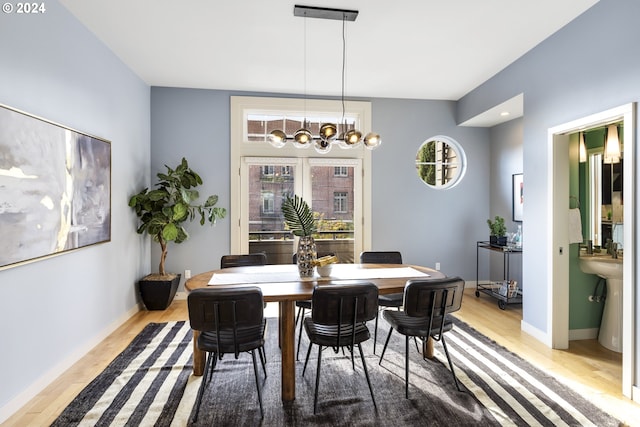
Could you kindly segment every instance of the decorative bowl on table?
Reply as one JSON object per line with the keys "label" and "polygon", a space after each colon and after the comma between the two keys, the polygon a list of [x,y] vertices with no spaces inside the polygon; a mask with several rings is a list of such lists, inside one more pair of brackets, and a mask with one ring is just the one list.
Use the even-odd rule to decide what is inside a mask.
{"label": "decorative bowl on table", "polygon": [[331,275],[332,268],[332,264],[326,264],[328,265],[320,266],[316,266],[317,271],[320,276],[323,277],[330,277]]}

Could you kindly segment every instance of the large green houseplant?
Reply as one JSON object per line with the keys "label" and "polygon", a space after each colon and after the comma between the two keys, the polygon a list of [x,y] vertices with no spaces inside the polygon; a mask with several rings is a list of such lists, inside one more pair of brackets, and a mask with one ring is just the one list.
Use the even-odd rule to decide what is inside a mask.
{"label": "large green houseplant", "polygon": [[[210,195],[203,204],[196,203],[200,193],[195,189],[203,183],[200,175],[190,168],[186,159],[182,158],[181,162],[175,169],[165,165],[167,173],[157,173],[158,180],[154,189],[145,188],[130,198],[129,205],[135,212],[140,222],[137,233],[142,234],[146,233],[161,246],[161,252],[158,273],[147,276],[144,280],[157,281],[172,281],[171,293],[168,304],[175,294],[175,289],[180,278],[180,274],[168,274],[165,270],[165,263],[168,252],[168,242],[179,244],[190,238],[184,226],[184,222],[190,222],[199,217],[200,226],[208,222],[213,225],[217,220],[225,217],[226,209],[215,206],[218,200],[218,195]],[[145,300],[143,287],[141,283],[141,297]],[[160,304],[149,304],[145,301],[145,305],[165,305],[164,302]]]}
{"label": "large green houseplant", "polygon": [[309,206],[301,197],[295,195],[292,197],[287,196],[283,201],[281,208],[286,226],[294,235],[299,237],[297,252],[297,259],[298,269],[301,277],[311,277],[314,273],[314,262],[317,257],[317,251],[315,242],[312,235],[317,231],[317,225],[312,211]]}

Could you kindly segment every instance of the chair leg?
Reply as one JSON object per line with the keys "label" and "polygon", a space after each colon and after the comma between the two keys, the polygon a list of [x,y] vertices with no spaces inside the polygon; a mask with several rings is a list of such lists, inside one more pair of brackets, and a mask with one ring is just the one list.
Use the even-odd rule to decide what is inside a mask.
{"label": "chair leg", "polygon": [[314,415],[316,414],[317,404],[318,393],[320,376],[321,362],[322,347],[323,346],[319,345],[317,366],[316,379],[315,385],[314,406]]}
{"label": "chair leg", "polygon": [[310,343],[308,348],[305,360],[305,365],[304,363],[303,371],[302,375],[304,376],[306,370],[307,364],[309,360],[311,349],[313,344],[311,343]]}
{"label": "chair leg", "polygon": [[408,399],[409,397],[409,337],[407,334],[405,337],[405,398]]}
{"label": "chair leg", "polygon": [[390,340],[391,335],[393,330],[393,327],[391,327],[389,331],[388,335],[385,342],[381,356],[380,355],[379,365],[381,365],[382,360],[387,347]]}
{"label": "chair leg", "polygon": [[368,385],[372,399],[374,407],[377,413],[377,407],[374,395],[372,388],[368,371],[366,364],[364,355],[360,343],[358,343],[358,346],[363,365],[363,367]]}
{"label": "chair leg", "polygon": [[257,390],[260,409],[261,415],[261,419],[263,419],[264,418],[263,407],[260,388],[258,374],[258,370],[255,352],[255,350],[252,350],[251,352],[253,363],[255,379]]}
{"label": "chair leg", "polygon": [[211,352],[212,359],[209,372],[209,376],[208,381],[212,381],[211,380],[213,373],[214,370],[217,365],[218,357],[219,357],[218,353],[213,352],[212,354]]}
{"label": "chair leg", "polygon": [[196,400],[197,402],[195,413],[193,419],[193,423],[197,422],[198,417],[203,395],[207,383],[211,380],[211,375],[209,371],[212,373],[215,362],[217,355],[211,353],[207,353],[207,359],[205,365],[205,370],[201,380]]}
{"label": "chair leg", "polygon": [[267,376],[266,367],[266,356],[265,351],[263,346],[262,346],[258,348],[260,359],[262,365],[265,378],[265,380]]}
{"label": "chair leg", "polygon": [[377,333],[378,331],[378,325],[379,309],[376,314],[375,322],[374,337],[374,347],[373,352],[375,356],[376,353]]}
{"label": "chair leg", "polygon": [[446,356],[453,376],[456,387],[458,391],[462,391],[459,385],[454,369],[449,353],[447,347],[446,342],[443,335],[441,339],[445,353]]}
{"label": "chair leg", "polygon": [[299,307],[296,315],[295,324],[296,325],[298,324],[301,314],[304,309],[303,307]]}
{"label": "chair leg", "polygon": [[299,359],[299,353],[300,349],[301,341],[303,326],[305,310],[304,308],[300,307],[298,311],[298,315],[299,314],[301,313],[300,324],[298,337],[298,341],[296,355],[296,361],[300,360]]}

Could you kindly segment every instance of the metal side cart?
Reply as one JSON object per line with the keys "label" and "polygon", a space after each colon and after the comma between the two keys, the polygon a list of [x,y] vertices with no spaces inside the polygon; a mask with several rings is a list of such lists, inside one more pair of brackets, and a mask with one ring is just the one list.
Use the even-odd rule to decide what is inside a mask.
{"label": "metal side cart", "polygon": [[[510,272],[511,258],[515,255],[522,255],[522,249],[508,246],[499,246],[493,245],[488,241],[477,241],[476,252],[476,289],[475,294],[478,298],[482,292],[498,300],[498,308],[504,310],[508,304],[521,304],[522,300],[523,290],[522,283],[517,283],[511,279]],[[481,280],[479,276],[480,256],[481,251],[490,251],[489,254],[494,253],[502,253],[503,269],[503,277],[501,281]]]}

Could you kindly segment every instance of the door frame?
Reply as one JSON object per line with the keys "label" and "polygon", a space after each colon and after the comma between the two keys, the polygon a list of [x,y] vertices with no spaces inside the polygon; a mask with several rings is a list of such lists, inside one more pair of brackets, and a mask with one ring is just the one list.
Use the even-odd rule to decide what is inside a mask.
{"label": "door frame", "polygon": [[361,163],[360,189],[361,197],[360,217],[354,217],[354,221],[360,221],[362,233],[360,244],[363,251],[371,249],[372,235],[372,157],[371,150],[367,149],[361,143],[359,148],[345,149],[333,147],[329,155],[318,154],[312,149],[298,149],[289,144],[279,149],[263,142],[249,141],[245,124],[248,112],[261,113],[296,111],[310,114],[317,112],[330,115],[344,110],[347,115],[357,118],[357,126],[364,132],[371,130],[371,103],[367,101],[345,101],[343,106],[340,100],[230,96],[230,190],[231,198],[229,202],[230,236],[230,253],[243,253],[241,227],[242,199],[239,195],[242,190],[241,175],[243,157],[291,157],[311,160],[312,158],[359,159]]}
{"label": "door frame", "polygon": [[568,312],[569,307],[568,228],[569,190],[568,155],[568,134],[607,123],[615,119],[623,120],[623,157],[630,160],[625,162],[623,174],[624,223],[623,292],[623,315],[622,394],[637,401],[640,397],[639,388],[632,386],[636,375],[636,345],[635,341],[636,329],[634,321],[636,313],[635,266],[635,153],[636,106],[634,102],[572,121],[548,129],[548,169],[551,175],[548,180],[548,216],[550,225],[547,238],[551,278],[547,281],[548,287],[548,324],[550,326],[552,348],[563,349],[568,348],[569,335]]}

